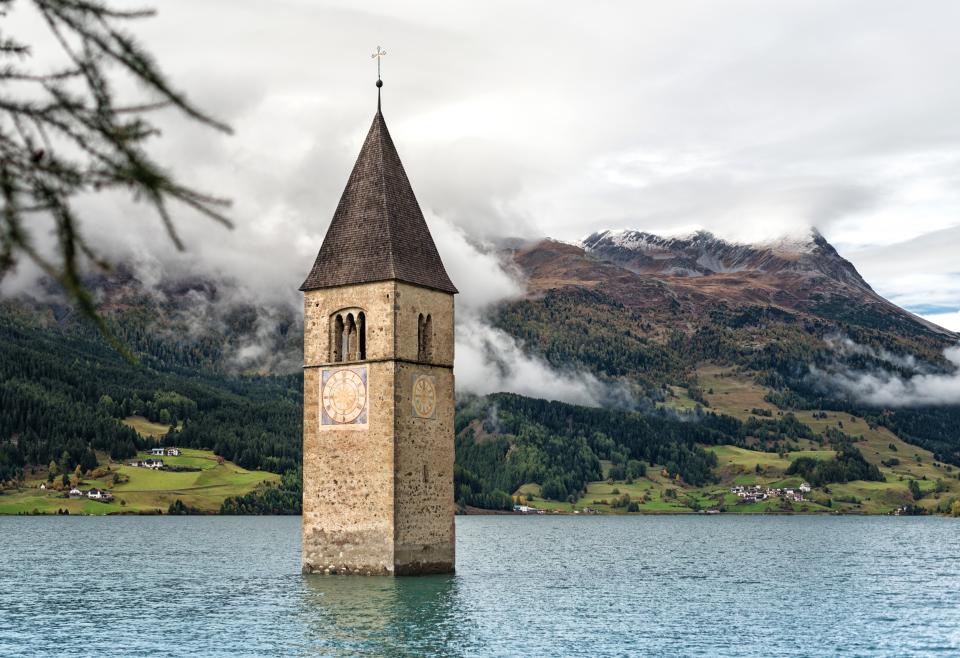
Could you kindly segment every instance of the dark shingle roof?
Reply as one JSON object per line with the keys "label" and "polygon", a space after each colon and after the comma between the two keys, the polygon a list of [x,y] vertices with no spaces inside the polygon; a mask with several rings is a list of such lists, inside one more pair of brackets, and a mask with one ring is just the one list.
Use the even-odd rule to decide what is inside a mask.
{"label": "dark shingle roof", "polygon": [[458,293],[445,270],[381,113],[378,109],[330,225],[312,270],[300,288],[304,291],[313,289],[394,279],[450,293]]}

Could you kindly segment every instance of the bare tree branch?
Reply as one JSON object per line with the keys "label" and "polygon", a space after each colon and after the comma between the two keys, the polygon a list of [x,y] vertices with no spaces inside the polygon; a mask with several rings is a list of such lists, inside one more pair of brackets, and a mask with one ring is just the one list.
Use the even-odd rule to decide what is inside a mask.
{"label": "bare tree branch", "polygon": [[[0,32],[0,257],[0,281],[24,256],[62,285],[84,315],[92,320],[109,342],[129,358],[134,358],[113,336],[80,276],[86,263],[109,267],[82,237],[79,220],[71,204],[74,197],[83,193],[122,190],[151,204],[175,247],[185,249],[168,206],[174,200],[225,226],[233,226],[223,211],[230,201],[187,187],[151,158],[146,143],[161,132],[147,117],[158,110],[173,109],[216,130],[230,134],[231,129],[196,107],[167,81],[150,54],[120,26],[155,14],[152,9],[118,10],[96,0],[22,0],[44,19],[67,62],[49,71],[30,68],[30,45]],[[139,82],[149,98],[133,103],[117,103],[107,71],[115,68]],[[54,222],[57,250],[54,259],[43,255],[35,246],[32,237],[41,218]],[[17,0],[0,0],[0,18],[6,17]],[[8,89],[15,83],[21,86],[16,96]]]}

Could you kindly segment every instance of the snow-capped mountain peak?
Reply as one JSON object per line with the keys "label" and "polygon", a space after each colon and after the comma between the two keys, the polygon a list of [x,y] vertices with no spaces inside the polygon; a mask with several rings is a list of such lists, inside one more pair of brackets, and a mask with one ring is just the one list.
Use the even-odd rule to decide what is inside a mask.
{"label": "snow-capped mountain peak", "polygon": [[748,271],[767,272],[790,272],[815,276],[823,276],[868,289],[870,288],[852,265],[838,254],[816,229],[797,234],[791,234],[754,244],[729,241],[703,230],[684,235],[662,236],[638,230],[622,229],[595,232],[581,240],[579,244],[587,253],[635,272],[655,275],[696,277]]}

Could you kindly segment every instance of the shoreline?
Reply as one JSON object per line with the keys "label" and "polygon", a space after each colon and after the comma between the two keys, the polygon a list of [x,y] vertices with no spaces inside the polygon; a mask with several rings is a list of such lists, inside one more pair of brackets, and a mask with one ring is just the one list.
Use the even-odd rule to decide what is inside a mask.
{"label": "shoreline", "polygon": [[820,516],[825,517],[846,516],[869,517],[914,517],[919,516],[957,518],[945,513],[913,514],[847,512],[840,511],[832,512],[719,512],[713,513],[668,511],[658,512],[654,511],[646,512],[618,513],[594,513],[550,511],[543,514],[534,513],[494,511],[482,511],[458,513],[455,516],[498,516],[502,515],[534,517],[546,516],[607,517],[679,516]]}
{"label": "shoreline", "polygon": [[[502,510],[487,510],[479,508],[470,508],[466,511],[457,511],[454,516],[496,516],[539,517],[543,516],[612,517],[675,516],[846,516],[872,517],[895,516],[938,516],[948,518],[957,518],[945,513],[912,514],[869,513],[850,511],[821,512],[777,511],[744,512],[740,511],[709,512],[653,511],[616,513],[596,512],[545,511],[541,513],[517,512]],[[204,517],[247,517],[266,516],[281,517],[286,516],[299,517],[303,514],[222,514],[214,512],[205,513],[171,514],[157,510],[151,511],[110,512],[102,514],[59,512],[55,511],[45,512],[36,512],[0,513],[0,517],[46,516],[95,517],[172,517],[181,516]]]}
{"label": "shoreline", "polygon": [[[860,517],[925,517],[958,518],[944,513],[908,514],[848,512],[844,511],[830,512],[721,512],[716,513],[667,511],[659,512],[608,513],[593,513],[550,511],[542,514],[505,511],[501,510],[484,510],[477,509],[467,512],[455,512],[456,517],[478,516],[549,517],[563,516],[568,517],[641,517],[664,516],[696,517],[731,516],[754,517],[784,517],[793,516],[816,517],[837,517],[841,516]],[[188,514],[173,514],[153,512],[114,512],[103,514],[43,512],[20,512],[15,514],[0,514],[0,518],[37,517],[113,518],[126,517],[229,517],[234,518],[249,517],[301,517],[303,514],[228,514],[210,513]]]}

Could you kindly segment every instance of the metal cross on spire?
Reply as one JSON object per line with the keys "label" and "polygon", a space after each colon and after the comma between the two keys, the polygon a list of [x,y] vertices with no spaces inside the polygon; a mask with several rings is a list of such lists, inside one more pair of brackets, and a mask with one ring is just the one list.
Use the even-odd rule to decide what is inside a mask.
{"label": "metal cross on spire", "polygon": [[377,77],[376,86],[378,90],[377,109],[379,114],[381,107],[380,91],[383,85],[380,75],[381,59],[388,53],[378,45],[375,54],[374,52],[370,57],[376,59],[377,63],[378,79]]}
{"label": "metal cross on spire", "polygon": [[373,53],[370,57],[376,59],[377,63],[378,79],[379,83],[381,76],[381,59],[388,53],[378,45],[375,53]]}

